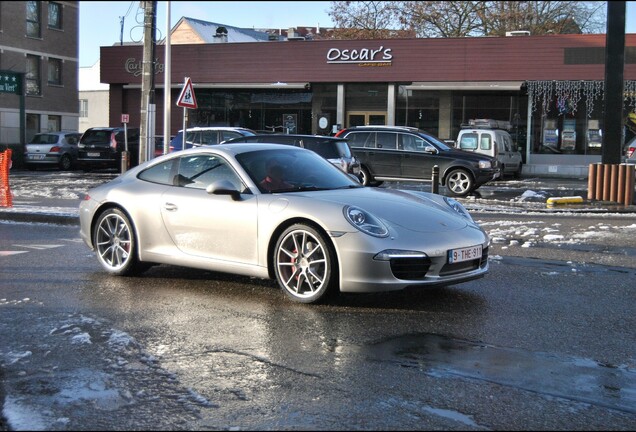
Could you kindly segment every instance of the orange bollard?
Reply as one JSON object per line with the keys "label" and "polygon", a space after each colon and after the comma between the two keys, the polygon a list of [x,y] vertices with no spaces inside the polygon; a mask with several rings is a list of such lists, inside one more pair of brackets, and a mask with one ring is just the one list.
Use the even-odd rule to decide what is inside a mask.
{"label": "orange bollard", "polygon": [[11,164],[11,160],[12,152],[9,148],[5,151],[0,153],[0,207],[12,207],[12,195],[10,190],[9,179],[9,172]]}
{"label": "orange bollard", "polygon": [[627,164],[626,174],[626,178],[625,197],[624,196],[625,205],[632,205],[633,201],[635,185],[635,170],[636,166],[632,164]]}
{"label": "orange bollard", "polygon": [[618,193],[617,189],[618,183],[618,173],[619,165],[615,164],[611,164],[610,187],[609,201],[613,202],[618,202]]}
{"label": "orange bollard", "polygon": [[588,190],[587,199],[592,200],[595,198],[597,170],[598,164],[589,164],[588,173]]}
{"label": "orange bollard", "polygon": [[602,164],[598,164],[597,169],[596,183],[595,194],[595,200],[600,201],[602,200],[603,188],[604,169],[604,165]]}
{"label": "orange bollard", "polygon": [[627,165],[625,164],[619,164],[618,182],[618,186],[617,199],[620,204],[625,204],[625,192]]}

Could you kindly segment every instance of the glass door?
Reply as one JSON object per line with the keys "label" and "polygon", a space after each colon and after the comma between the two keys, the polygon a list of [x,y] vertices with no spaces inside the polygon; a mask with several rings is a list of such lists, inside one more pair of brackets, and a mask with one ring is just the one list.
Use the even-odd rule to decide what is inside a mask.
{"label": "glass door", "polygon": [[347,114],[347,122],[346,127],[360,126],[373,125],[386,125],[386,119],[387,115],[386,111],[349,111]]}

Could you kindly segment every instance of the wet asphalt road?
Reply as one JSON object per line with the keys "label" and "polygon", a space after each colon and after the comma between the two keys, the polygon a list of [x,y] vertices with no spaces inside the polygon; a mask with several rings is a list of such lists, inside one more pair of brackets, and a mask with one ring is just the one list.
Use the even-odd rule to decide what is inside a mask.
{"label": "wet asphalt road", "polygon": [[329,305],[306,306],[289,303],[274,282],[166,266],[155,267],[139,278],[113,278],[103,274],[91,252],[79,241],[76,226],[0,222],[0,250],[13,252],[0,255],[0,357],[5,414],[15,430],[396,430],[632,430],[636,428],[636,348],[633,336],[636,270],[635,215],[537,215],[484,213],[473,215],[491,234],[490,274],[484,279],[445,288],[384,294],[343,296]]}

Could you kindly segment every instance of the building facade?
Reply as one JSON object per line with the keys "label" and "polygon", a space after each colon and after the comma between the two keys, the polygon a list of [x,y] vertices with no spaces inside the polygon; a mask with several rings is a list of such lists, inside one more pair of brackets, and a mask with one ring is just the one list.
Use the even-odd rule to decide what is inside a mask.
{"label": "building facade", "polygon": [[[198,107],[187,111],[189,126],[225,125],[300,133],[330,134],[343,127],[366,124],[406,125],[422,128],[446,140],[455,140],[462,124],[473,118],[489,118],[511,122],[513,137],[521,149],[525,161],[524,172],[529,174],[586,175],[590,163],[600,162],[603,125],[603,97],[605,69],[605,35],[580,35],[565,35],[427,39],[352,40],[295,40],[239,43],[184,44],[171,46],[171,100],[176,102],[186,76],[193,81]],[[140,118],[142,46],[114,46],[101,48],[101,81],[110,85],[110,123],[117,126],[123,113],[130,115],[131,126],[138,126]],[[636,111],[636,34],[627,34],[625,44],[625,69],[624,115]],[[155,83],[156,113],[163,113],[164,45],[156,46]],[[173,135],[181,128],[186,110],[172,107],[170,128]],[[156,117],[156,130],[163,131],[163,116]],[[628,139],[635,131],[626,127],[625,134]]]}
{"label": "building facade", "polygon": [[109,125],[109,86],[100,82],[100,62],[98,61],[92,67],[79,67],[79,120],[78,131],[82,133],[92,127],[103,127]]}
{"label": "building facade", "polygon": [[0,76],[4,80],[16,78],[22,82],[16,92],[0,91],[0,142],[7,144],[23,144],[36,133],[50,131],[78,131],[78,37],[79,1],[13,1],[0,3]]}

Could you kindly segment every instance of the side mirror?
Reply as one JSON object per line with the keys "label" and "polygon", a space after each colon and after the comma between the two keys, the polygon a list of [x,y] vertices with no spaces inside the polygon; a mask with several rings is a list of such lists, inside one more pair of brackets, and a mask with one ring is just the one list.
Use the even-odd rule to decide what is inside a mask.
{"label": "side mirror", "polygon": [[425,153],[433,154],[437,154],[437,149],[433,146],[427,145],[426,147],[425,145],[424,149],[423,149]]}
{"label": "side mirror", "polygon": [[233,184],[227,180],[218,180],[207,186],[206,191],[208,194],[215,195],[230,195],[233,201],[239,201],[241,194],[239,190],[235,188]]}

